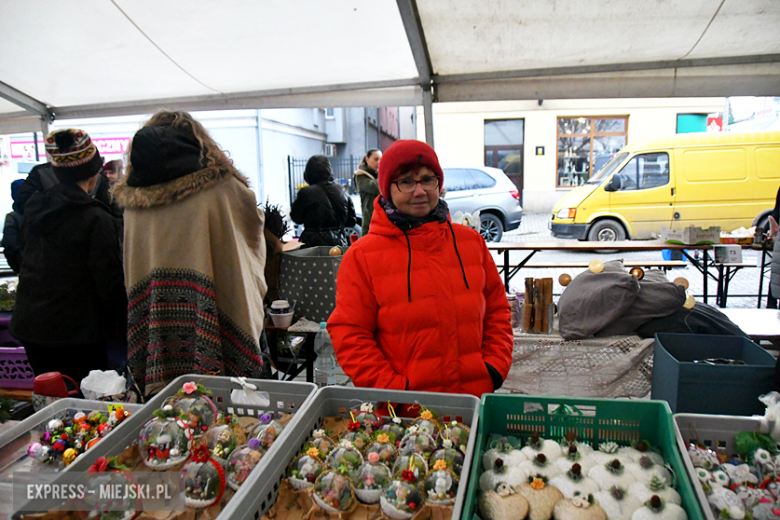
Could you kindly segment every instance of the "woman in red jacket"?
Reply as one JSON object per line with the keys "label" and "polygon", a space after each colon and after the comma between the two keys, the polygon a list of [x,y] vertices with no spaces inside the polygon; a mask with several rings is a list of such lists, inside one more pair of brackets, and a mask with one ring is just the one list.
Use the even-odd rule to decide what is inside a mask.
{"label": "woman in red jacket", "polygon": [[374,201],[374,213],[368,234],[349,248],[342,261],[337,280],[336,308],[327,323],[339,363],[357,387],[462,393],[478,396],[500,388],[509,371],[513,341],[509,305],[495,263],[479,233],[469,228],[450,222],[447,204],[439,198],[443,183],[443,172],[433,149],[419,140],[396,141],[386,152],[379,166],[378,179],[381,195]]}

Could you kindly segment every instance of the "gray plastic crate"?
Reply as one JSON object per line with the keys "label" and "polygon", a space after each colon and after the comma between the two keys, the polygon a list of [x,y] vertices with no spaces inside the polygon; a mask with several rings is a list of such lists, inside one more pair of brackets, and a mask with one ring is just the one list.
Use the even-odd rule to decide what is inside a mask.
{"label": "gray plastic crate", "polygon": [[[231,382],[229,377],[194,375],[187,375],[175,379],[141,409],[133,414],[111,433],[111,442],[100,442],[71,464],[70,469],[74,471],[87,471],[98,458],[118,455],[127,448],[136,443],[141,429],[153,416],[153,412],[161,407],[166,399],[176,394],[185,382],[191,381],[200,383],[213,392],[211,399],[219,410],[243,416],[252,416],[259,417],[262,413],[274,411],[294,414],[287,426],[262,458],[250,475],[219,515],[218,520],[256,520],[254,513],[247,505],[255,499],[253,488],[257,486],[261,480],[265,481],[266,467],[272,464],[273,455],[281,450],[286,438],[296,431],[300,416],[314,396],[317,387],[312,383],[285,382],[269,380],[246,379],[257,387],[256,393],[268,398],[268,406],[258,406],[238,404],[233,403],[230,396],[232,390],[242,389],[241,385]],[[19,520],[22,515],[18,512],[14,512],[12,519]]]}
{"label": "gray plastic crate", "polygon": [[735,454],[734,439],[737,434],[743,431],[757,431],[760,423],[760,417],[748,417],[717,415],[685,414],[675,414],[674,421],[678,445],[687,472],[691,480],[699,502],[707,520],[717,520],[709,507],[706,496],[696,476],[692,461],[687,451],[687,445],[693,442],[715,449],[719,448],[728,455]]}
{"label": "gray plastic crate", "polygon": [[440,416],[447,416],[469,426],[471,430],[461,474],[460,483],[452,514],[452,520],[460,519],[473,455],[479,416],[479,401],[475,396],[465,395],[331,386],[320,389],[304,411],[298,414],[294,431],[281,442],[280,449],[276,450],[268,464],[264,469],[264,479],[252,482],[252,500],[244,502],[241,507],[248,507],[230,519],[254,520],[265,514],[277,500],[280,481],[285,478],[289,463],[300,452],[315,430],[322,426],[324,418],[334,416],[349,418],[350,408],[365,402],[380,404],[388,402],[410,404],[419,403],[434,411]]}
{"label": "gray plastic crate", "polygon": [[[71,398],[65,398],[56,401],[10,428],[0,433],[0,518],[6,518],[11,512],[11,485],[13,473],[17,471],[34,471],[48,473],[53,473],[71,470],[73,465],[63,468],[56,466],[36,463],[33,458],[29,456],[27,450],[30,444],[39,438],[37,434],[42,435],[48,422],[53,419],[73,418],[79,412],[89,413],[93,411],[99,411],[108,415],[108,405],[113,403]],[[141,404],[121,403],[127,411],[134,415],[144,406]],[[110,442],[115,436],[115,431],[111,431],[101,442]]]}

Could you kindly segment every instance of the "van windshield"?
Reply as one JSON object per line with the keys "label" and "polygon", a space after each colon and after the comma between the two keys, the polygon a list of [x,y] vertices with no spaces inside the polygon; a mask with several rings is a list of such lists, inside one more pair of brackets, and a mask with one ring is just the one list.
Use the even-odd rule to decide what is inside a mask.
{"label": "van windshield", "polygon": [[629,155],[626,151],[615,155],[598,170],[585,184],[599,184],[606,178],[612,174],[616,169],[626,158]]}

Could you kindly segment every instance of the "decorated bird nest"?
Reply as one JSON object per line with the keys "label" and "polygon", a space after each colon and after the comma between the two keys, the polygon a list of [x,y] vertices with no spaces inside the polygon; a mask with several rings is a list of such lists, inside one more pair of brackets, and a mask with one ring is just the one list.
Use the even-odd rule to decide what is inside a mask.
{"label": "decorated bird nest", "polygon": [[362,502],[368,504],[374,504],[379,503],[383,490],[391,483],[392,477],[390,469],[380,461],[379,455],[375,453],[367,454],[367,461],[360,467],[356,483],[356,494],[358,499]]}
{"label": "decorated bird nest", "polygon": [[275,419],[271,413],[267,413],[260,416],[258,424],[255,425],[250,432],[249,437],[252,438],[257,438],[260,442],[263,449],[267,451],[276,439],[282,432],[284,427]]}
{"label": "decorated bird nest", "polygon": [[217,422],[218,416],[218,411],[210,397],[213,393],[202,385],[192,382],[186,382],[179,391],[164,403],[172,405],[174,409],[180,411],[183,418],[188,424],[196,436],[202,435],[213,425]]}
{"label": "decorated bird nest", "polygon": [[436,442],[432,436],[424,432],[416,425],[412,425],[407,431],[405,436],[401,441],[398,447],[399,453],[403,454],[414,451],[421,454],[427,459],[438,447]]}
{"label": "decorated bird nest", "polygon": [[368,456],[372,453],[376,453],[378,455],[380,462],[392,467],[398,455],[394,440],[394,435],[391,433],[379,430],[381,431],[374,432],[373,441],[368,445],[364,451],[364,455]]}
{"label": "decorated bird nest", "polygon": [[293,488],[300,491],[314,486],[316,480],[326,468],[320,458],[320,453],[317,448],[309,447],[306,452],[293,461],[288,470],[288,481]]}
{"label": "decorated bird nest", "polygon": [[227,471],[226,477],[228,486],[235,491],[246,481],[252,471],[264,454],[258,439],[250,439],[247,444],[238,447],[228,456],[226,465]]}
{"label": "decorated bird nest", "polygon": [[201,444],[193,449],[193,456],[191,461],[186,464],[182,470],[182,475],[184,480],[185,504],[189,507],[200,509],[206,508],[219,503],[224,493],[226,485],[226,476],[220,463],[211,457],[208,448],[205,444]]}
{"label": "decorated bird nest", "polygon": [[225,464],[226,460],[237,447],[246,443],[246,437],[234,416],[227,416],[224,420],[224,424],[213,426],[206,433],[205,438],[212,457],[216,458],[221,464]]}
{"label": "decorated bird nest", "polygon": [[316,480],[314,486],[312,496],[316,504],[326,511],[334,513],[350,510],[355,502],[355,495],[353,485],[347,473],[346,468],[342,468],[338,470],[331,470],[323,472]]}
{"label": "decorated bird nest", "polygon": [[464,453],[454,447],[441,447],[434,451],[429,458],[429,464],[434,467],[437,461],[443,461],[446,465],[448,469],[452,470],[459,478],[460,476],[465,458]]}
{"label": "decorated bird nest", "polygon": [[336,443],[329,437],[325,429],[319,429],[314,431],[312,436],[313,438],[310,443],[310,446],[318,449],[321,459],[323,459],[336,447]]}
{"label": "decorated bird nest", "polygon": [[353,479],[357,477],[358,471],[364,460],[360,452],[353,446],[351,442],[347,440],[343,440],[339,444],[328,456],[325,461],[325,466],[329,469],[336,470],[344,466],[348,474]]}
{"label": "decorated bird nest", "polygon": [[141,431],[138,443],[143,462],[146,466],[155,470],[167,470],[185,461],[189,457],[193,434],[192,430],[184,419],[180,418],[177,411],[169,404],[163,408],[154,412],[155,417],[146,423]]}
{"label": "decorated bird nest", "polygon": [[443,460],[437,460],[433,465],[433,469],[425,478],[423,485],[426,501],[432,504],[449,506],[454,504],[458,489],[459,482],[457,476],[447,465]]}

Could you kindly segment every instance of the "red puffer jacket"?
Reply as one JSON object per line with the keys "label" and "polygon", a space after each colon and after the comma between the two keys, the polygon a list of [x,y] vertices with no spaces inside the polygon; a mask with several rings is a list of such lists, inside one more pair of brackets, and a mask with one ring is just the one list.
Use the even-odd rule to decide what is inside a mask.
{"label": "red puffer jacket", "polygon": [[377,198],[369,234],[356,242],[345,254],[338,272],[336,306],[327,324],[339,363],[357,387],[365,387],[473,394],[478,397],[495,389],[486,363],[490,364],[504,380],[510,369],[513,337],[510,321],[510,308],[495,263],[482,238],[477,232],[461,225],[435,222],[425,224],[405,233],[389,221]]}

